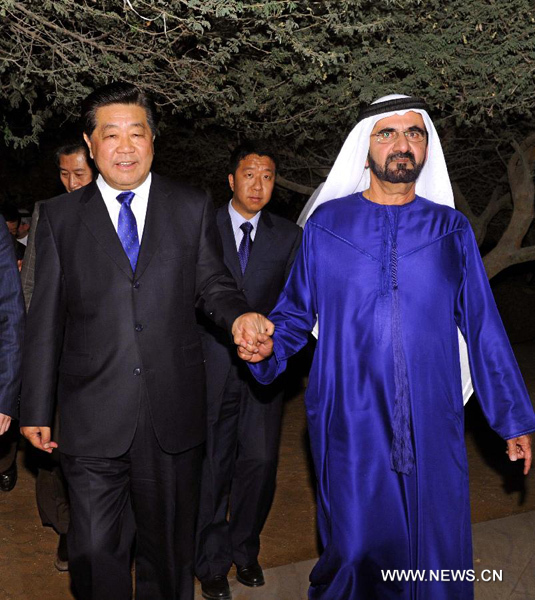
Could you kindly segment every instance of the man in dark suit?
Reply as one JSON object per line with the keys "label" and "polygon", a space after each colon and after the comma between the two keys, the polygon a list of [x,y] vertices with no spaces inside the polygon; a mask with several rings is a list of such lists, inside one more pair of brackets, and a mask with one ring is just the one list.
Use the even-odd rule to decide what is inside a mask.
{"label": "man in dark suit", "polygon": [[[274,494],[283,396],[283,383],[265,387],[257,384],[229,341],[214,326],[204,321],[203,346],[206,359],[208,411],[208,434],[204,464],[197,538],[196,574],[201,581],[203,596],[210,600],[232,598],[226,575],[233,563],[237,564],[237,580],[250,587],[263,586],[264,578],[258,559],[260,543],[259,536],[268,514]],[[301,240],[301,228],[289,221],[264,210],[272,195],[276,173],[276,158],[269,148],[258,142],[246,142],[235,149],[230,159],[229,181],[233,194],[231,201],[217,211],[217,221],[223,243],[225,263],[253,309],[266,315],[273,308],[288,275]],[[230,504],[230,517],[226,519]]]}
{"label": "man in dark suit", "polygon": [[[23,246],[16,241],[15,235],[20,217],[17,210],[11,207],[4,207],[6,218],[0,216],[0,352],[0,440],[0,492],[10,492],[17,482],[17,468],[16,459],[19,434],[17,428],[10,427],[12,418],[18,416],[17,400],[20,383],[20,351],[19,328],[24,316],[24,310],[19,315],[19,306],[20,276],[18,272],[15,244]],[[10,221],[6,226],[6,219]]]}
{"label": "man in dark suit", "polygon": [[254,349],[274,330],[262,315],[252,313],[221,260],[215,217],[211,203],[202,192],[151,173],[156,114],[149,97],[131,84],[114,83],[93,92],[82,104],[83,134],[100,174],[95,183],[42,204],[37,233],[35,287],[29,313],[24,357],[21,408],[22,433],[37,447],[48,452],[59,445],[49,437],[54,401],[57,395],[60,420],[60,455],[71,504],[71,522],[68,534],[69,566],[76,597],[81,600],[129,600],[131,596],[130,550],[135,536],[136,596],[138,600],[193,600],[194,531],[205,428],[204,399],[204,363],[194,309],[201,309],[246,348]]}
{"label": "man in dark suit", "polygon": [[[54,159],[59,172],[61,182],[68,193],[72,192],[90,183],[95,178],[94,166],[89,156],[89,152],[80,132],[79,136],[73,135],[69,138],[56,149]],[[28,311],[33,292],[35,271],[35,234],[39,218],[39,209],[44,201],[38,201],[35,205],[32,215],[29,235],[21,273],[22,285],[26,307]]]}
{"label": "man in dark suit", "polygon": [[[24,307],[20,279],[12,239],[3,217],[0,217],[0,363],[0,436],[4,435],[10,428],[12,419],[18,417],[18,398],[20,383],[21,349],[24,323]],[[13,487],[16,476],[16,466],[12,464],[13,460],[9,452],[4,456],[0,452],[0,489],[7,491]],[[15,472],[13,478],[8,477],[14,468]]]}

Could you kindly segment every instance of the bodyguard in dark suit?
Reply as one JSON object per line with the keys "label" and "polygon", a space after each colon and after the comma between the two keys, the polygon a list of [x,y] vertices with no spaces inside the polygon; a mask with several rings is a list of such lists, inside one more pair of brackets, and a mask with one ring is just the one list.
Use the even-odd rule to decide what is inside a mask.
{"label": "bodyguard in dark suit", "polygon": [[[0,216],[0,436],[4,435],[10,428],[12,419],[18,417],[18,399],[20,384],[21,351],[24,325],[24,307],[21,284],[12,239],[5,222],[4,218]],[[4,470],[3,465],[0,470]]]}
{"label": "bodyguard in dark suit", "polygon": [[131,599],[130,549],[136,535],[136,597],[140,600],[193,600],[194,529],[205,427],[204,400],[204,360],[195,318],[197,307],[246,347],[254,348],[273,331],[267,319],[253,313],[245,315],[249,307],[222,262],[212,205],[203,193],[151,173],[156,114],[148,97],[130,84],[117,83],[95,91],[82,104],[84,136],[100,174],[95,183],[42,204],[37,232],[35,287],[29,313],[23,368],[21,420],[23,434],[38,448],[49,452],[59,444],[49,438],[55,396],[59,402],[61,464],[69,487],[71,522],[68,534],[69,566],[77,599],[127,600]]}
{"label": "bodyguard in dark suit", "polygon": [[[269,511],[274,494],[283,394],[283,381],[271,386],[259,386],[238,357],[228,338],[205,320],[203,342],[206,361],[208,409],[208,433],[203,471],[197,539],[196,575],[201,579],[203,596],[208,599],[229,599],[231,595],[226,576],[233,562],[237,565],[237,578],[243,584],[255,587],[264,584],[263,572],[258,562],[260,533]],[[301,229],[294,223],[263,210],[271,198],[276,174],[276,161],[272,152],[260,143],[248,142],[237,147],[231,156],[229,182],[234,194],[231,202],[217,211],[217,222],[223,243],[225,263],[253,309],[266,314],[273,308],[288,275],[301,239]],[[230,518],[226,519],[230,504]]]}

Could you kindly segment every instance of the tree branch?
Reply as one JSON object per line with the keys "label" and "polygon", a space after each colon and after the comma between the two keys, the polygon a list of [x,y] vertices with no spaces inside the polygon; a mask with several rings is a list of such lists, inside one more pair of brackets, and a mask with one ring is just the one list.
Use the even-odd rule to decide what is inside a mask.
{"label": "tree branch", "polygon": [[276,179],[276,184],[283,188],[288,190],[297,192],[304,195],[309,196],[314,192],[314,188],[293,182],[277,174]]}

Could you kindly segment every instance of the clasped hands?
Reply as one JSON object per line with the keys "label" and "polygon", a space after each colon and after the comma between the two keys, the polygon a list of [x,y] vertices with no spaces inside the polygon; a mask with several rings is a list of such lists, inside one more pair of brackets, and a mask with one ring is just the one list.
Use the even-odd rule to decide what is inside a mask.
{"label": "clasped hands", "polygon": [[259,362],[270,356],[273,351],[273,343],[272,336],[274,332],[274,324],[261,314],[252,312],[243,314],[234,321],[232,328],[232,333],[234,337],[234,342],[238,348],[238,353],[239,357],[248,362],[255,363]]}

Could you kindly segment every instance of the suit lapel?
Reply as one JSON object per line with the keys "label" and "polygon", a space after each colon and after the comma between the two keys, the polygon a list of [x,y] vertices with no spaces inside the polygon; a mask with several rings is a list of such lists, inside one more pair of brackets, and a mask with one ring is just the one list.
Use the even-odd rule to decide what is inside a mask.
{"label": "suit lapel", "polygon": [[171,220],[171,216],[178,203],[173,201],[172,194],[162,183],[161,179],[157,175],[153,173],[143,234],[135,274],[137,278],[141,277],[160,245],[163,236]]}
{"label": "suit lapel", "polygon": [[264,256],[269,256],[270,248],[274,240],[275,233],[272,219],[268,212],[264,210],[261,214],[251,253],[247,265],[243,278],[243,284],[247,281],[250,276],[254,276],[258,265]]}
{"label": "suit lapel", "polygon": [[132,278],[132,271],[130,263],[125,253],[116,231],[113,225],[108,212],[97,185],[93,182],[87,186],[80,200],[80,209],[79,213],[82,220],[107,254],[128,277]]}
{"label": "suit lapel", "polygon": [[241,282],[243,276],[242,275],[236,245],[232,224],[228,210],[228,206],[226,205],[217,210],[217,221],[223,245],[224,255],[224,262],[231,272],[237,283]]}

